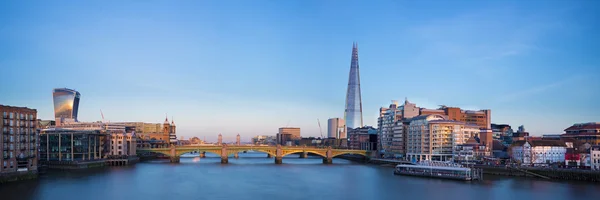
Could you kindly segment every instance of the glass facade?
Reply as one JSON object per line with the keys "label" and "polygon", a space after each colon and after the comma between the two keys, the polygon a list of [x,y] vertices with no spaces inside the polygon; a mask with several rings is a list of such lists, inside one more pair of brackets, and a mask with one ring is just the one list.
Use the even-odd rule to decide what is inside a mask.
{"label": "glass facade", "polygon": [[361,96],[360,83],[359,66],[358,61],[358,48],[356,44],[353,44],[351,63],[351,67],[349,75],[349,79],[346,98],[346,102],[344,116],[344,120],[348,129],[353,128],[363,127],[362,108]]}
{"label": "glass facade", "polygon": [[80,97],[80,93],[74,90],[63,88],[58,89],[54,89],[53,95],[55,118],[63,118],[72,119],[77,121],[78,108]]}
{"label": "glass facade", "polygon": [[67,131],[64,130],[60,131],[53,131],[43,132],[40,135],[40,160],[45,161],[75,161],[92,160],[100,158],[106,153],[104,150],[104,146],[101,141],[104,140],[99,131]]}

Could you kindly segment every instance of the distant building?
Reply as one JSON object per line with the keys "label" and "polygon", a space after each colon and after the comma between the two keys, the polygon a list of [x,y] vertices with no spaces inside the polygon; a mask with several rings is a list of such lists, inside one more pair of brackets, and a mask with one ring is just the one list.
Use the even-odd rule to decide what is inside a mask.
{"label": "distant building", "polygon": [[79,105],[80,97],[80,93],[74,90],[65,88],[57,88],[53,90],[53,96],[55,119],[58,126],[59,126],[63,123],[68,122],[77,122],[78,109]]}
{"label": "distant building", "polygon": [[469,138],[480,132],[479,128],[475,125],[467,124],[463,122],[449,120],[445,115],[423,115],[412,118],[408,128],[407,141],[407,156],[410,160],[419,161],[423,160],[446,161],[452,160],[455,146],[466,143]]}
{"label": "distant building", "polygon": [[346,131],[347,131],[346,128],[344,120],[339,118],[332,118],[328,119],[328,137],[331,138],[347,138]]}
{"label": "distant building", "polygon": [[501,141],[504,146],[507,147],[512,143],[513,131],[510,125],[504,124],[491,124],[491,128],[493,133],[493,136],[494,140],[498,140]]}
{"label": "distant building", "polygon": [[590,153],[591,159],[590,157],[591,163],[591,170],[596,170],[596,171],[600,170],[600,146],[592,146],[591,149]]}
{"label": "distant building", "polygon": [[190,144],[195,145],[200,144],[204,144],[204,141],[200,139],[197,137],[193,137],[189,140],[190,142]]}
{"label": "distant building", "polygon": [[37,128],[40,129],[44,129],[56,126],[56,124],[54,120],[44,120],[38,119],[37,122],[38,123]]}
{"label": "distant building", "polygon": [[377,131],[378,130],[370,126],[364,126],[366,127],[361,127],[353,129],[348,129],[348,138],[349,136],[348,147],[351,149],[360,150],[364,150],[373,151],[377,150],[377,145],[378,141],[377,136],[378,136]]}
{"label": "distant building", "polygon": [[255,145],[273,145],[277,143],[277,139],[276,136],[275,136],[260,135],[253,137],[251,142]]}
{"label": "distant building", "polygon": [[587,123],[581,123],[575,124],[571,126],[564,130],[565,134],[561,135],[561,139],[573,139],[577,141],[577,142],[581,144],[600,145],[600,122],[591,122]]}
{"label": "distant building", "polygon": [[475,137],[471,137],[466,143],[460,144],[454,146],[453,155],[454,162],[463,163],[477,162],[481,162],[485,157],[491,157],[491,152],[488,147],[481,143],[476,141]]}
{"label": "distant building", "polygon": [[531,140],[526,141],[522,140],[513,142],[511,149],[511,156],[514,161],[521,163],[521,165],[547,166],[555,163],[561,163],[565,162],[565,156],[567,147],[565,142],[554,140]]}
{"label": "distant building", "polygon": [[283,145],[289,144],[286,142],[289,142],[296,143],[294,142],[300,140],[301,136],[300,132],[300,128],[290,127],[281,127],[283,128],[279,128],[279,132],[277,134],[277,143]]}
{"label": "distant building", "polygon": [[5,178],[12,179],[12,177],[18,177],[26,173],[37,173],[38,157],[37,149],[38,145],[37,114],[37,110],[23,107],[17,107],[0,105],[0,112],[2,115],[2,121],[0,124],[0,129],[2,132],[0,136],[0,149],[2,149],[2,155],[0,158],[0,183],[4,177]]}
{"label": "distant building", "polygon": [[321,142],[320,146],[326,147],[339,148],[347,148],[348,146],[348,140],[346,139],[328,138],[323,138]]}

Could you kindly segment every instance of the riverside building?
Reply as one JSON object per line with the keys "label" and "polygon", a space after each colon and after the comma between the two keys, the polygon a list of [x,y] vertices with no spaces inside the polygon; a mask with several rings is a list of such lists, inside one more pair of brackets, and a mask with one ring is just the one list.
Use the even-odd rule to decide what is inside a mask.
{"label": "riverside building", "polygon": [[468,139],[478,133],[479,133],[479,128],[475,125],[465,124],[467,123],[452,120],[448,120],[447,116],[441,115],[423,115],[412,118],[408,127],[407,142],[407,156],[410,160],[419,161],[425,160],[444,161],[448,161],[452,160],[454,153],[454,148],[458,145],[466,143]]}
{"label": "riverside building", "polygon": [[0,124],[0,148],[2,151],[2,155],[0,158],[0,182],[29,178],[37,174],[37,168],[38,158],[37,150],[38,144],[37,117],[37,110],[24,107],[17,107],[0,105],[0,113],[2,116],[2,120]]}

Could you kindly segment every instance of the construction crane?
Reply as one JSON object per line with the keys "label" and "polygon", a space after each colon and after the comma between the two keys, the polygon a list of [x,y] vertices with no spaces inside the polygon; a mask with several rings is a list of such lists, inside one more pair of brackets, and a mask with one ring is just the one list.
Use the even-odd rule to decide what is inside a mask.
{"label": "construction crane", "polygon": [[321,120],[317,119],[320,132],[322,140],[324,137],[323,136],[322,129],[320,123],[320,121]]}

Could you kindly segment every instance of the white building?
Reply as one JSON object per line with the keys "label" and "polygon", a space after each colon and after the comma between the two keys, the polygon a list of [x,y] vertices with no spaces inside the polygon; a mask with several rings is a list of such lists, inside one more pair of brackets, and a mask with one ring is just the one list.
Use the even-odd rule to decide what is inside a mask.
{"label": "white building", "polygon": [[407,157],[411,160],[419,161],[424,160],[449,161],[453,159],[455,148],[458,145],[466,143],[468,139],[479,132],[478,126],[467,124],[463,122],[448,120],[447,116],[435,114],[433,115],[423,115],[412,118],[408,128],[406,147],[407,151]]}
{"label": "white building", "polygon": [[600,146],[593,146],[592,148],[591,146],[590,152],[591,170],[600,170]]}
{"label": "white building", "polygon": [[110,135],[111,144],[110,142],[111,149],[110,154],[112,156],[135,156],[136,154],[136,147],[137,141],[136,143],[137,137],[135,136],[135,132],[130,132],[132,133],[114,133]]}
{"label": "white building", "polygon": [[345,122],[344,119],[338,118],[329,118],[328,121],[327,137],[330,138],[339,138],[337,139],[347,138]]}
{"label": "white building", "polygon": [[565,163],[566,144],[558,140],[531,140],[529,141],[515,141],[511,147],[512,154],[511,156],[513,160],[522,164],[522,165],[526,165],[543,166],[553,163]]}

